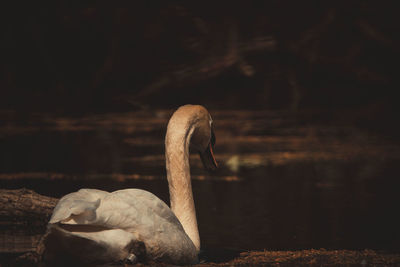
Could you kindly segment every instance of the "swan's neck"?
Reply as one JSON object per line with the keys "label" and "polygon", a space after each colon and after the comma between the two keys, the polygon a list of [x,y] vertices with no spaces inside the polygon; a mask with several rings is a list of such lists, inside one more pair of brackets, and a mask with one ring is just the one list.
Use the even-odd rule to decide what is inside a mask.
{"label": "swan's neck", "polygon": [[166,138],[166,163],[167,175],[169,186],[171,209],[177,217],[182,225],[186,233],[190,238],[198,251],[200,250],[200,240],[197,223],[195,207],[192,190],[190,173],[189,156],[189,145],[191,137],[195,128],[195,125],[187,121],[180,121],[178,120],[169,122]]}

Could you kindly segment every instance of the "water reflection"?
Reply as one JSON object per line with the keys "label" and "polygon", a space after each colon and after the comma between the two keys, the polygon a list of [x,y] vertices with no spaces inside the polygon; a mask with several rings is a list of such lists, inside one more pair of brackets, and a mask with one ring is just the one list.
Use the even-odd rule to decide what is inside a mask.
{"label": "water reflection", "polygon": [[[200,161],[195,155],[191,158],[193,178],[193,188],[203,248],[258,249],[339,248],[372,248],[389,250],[400,248],[400,220],[397,215],[398,206],[400,202],[399,158],[398,145],[381,137],[372,135],[351,127],[300,126],[289,119],[285,121],[278,120],[276,113],[243,113],[215,112],[214,117],[217,138],[216,155],[221,167],[217,173],[210,175],[202,170]],[[0,171],[0,188],[17,188],[26,187],[44,195],[58,197],[83,187],[103,189],[109,191],[132,187],[145,189],[155,194],[168,203],[168,191],[164,167],[163,146],[164,129],[170,111],[163,111],[156,116],[149,114],[147,119],[135,120],[130,118],[139,114],[107,114],[102,117],[57,120],[48,116],[39,116],[28,125],[16,125],[11,121],[4,127],[0,127]],[[12,222],[1,222],[0,235],[0,252],[30,251],[45,228],[30,228],[28,224],[23,230],[12,228]]]}

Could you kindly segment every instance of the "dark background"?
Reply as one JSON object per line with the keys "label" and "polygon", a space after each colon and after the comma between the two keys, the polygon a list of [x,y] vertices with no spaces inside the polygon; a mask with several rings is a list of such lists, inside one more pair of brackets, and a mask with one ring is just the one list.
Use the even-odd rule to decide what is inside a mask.
{"label": "dark background", "polygon": [[312,108],[357,110],[355,120],[368,119],[370,127],[375,123],[394,126],[398,108],[396,95],[399,85],[397,74],[399,58],[399,18],[393,1],[336,1],[329,4],[318,1],[246,1],[235,3],[228,1],[204,1],[197,3],[167,1],[146,5],[136,3],[126,8],[118,8],[106,3],[99,3],[94,8],[71,8],[64,2],[45,8],[15,6],[3,11],[1,51],[0,104],[2,108],[26,111],[49,110],[62,113],[119,110],[130,110],[146,106],[174,108],[184,103],[205,103],[209,108],[283,109],[298,110]]}

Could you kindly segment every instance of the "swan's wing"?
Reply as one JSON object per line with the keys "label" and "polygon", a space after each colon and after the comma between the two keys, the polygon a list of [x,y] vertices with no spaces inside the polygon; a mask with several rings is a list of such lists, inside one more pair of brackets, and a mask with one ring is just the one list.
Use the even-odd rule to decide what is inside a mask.
{"label": "swan's wing", "polygon": [[51,218],[49,222],[51,224],[57,223],[72,224],[87,224],[96,219],[96,209],[101,205],[101,200],[109,194],[108,192],[99,190],[91,189],[82,189],[78,191],[67,195],[66,195],[60,199],[56,206],[54,210]]}
{"label": "swan's wing", "polygon": [[167,205],[155,195],[147,191],[136,189],[126,189],[113,192],[107,195],[103,200],[97,211],[98,216],[96,222],[104,226],[122,229],[127,229],[135,231],[139,228],[159,228],[163,226],[172,225],[183,230],[183,228],[175,215]]}
{"label": "swan's wing", "polygon": [[[132,240],[137,240],[145,243],[146,249],[146,253],[154,260],[160,259],[161,260],[175,262],[194,262],[197,257],[196,249],[177,218],[167,205],[161,200],[151,193],[140,189],[129,189],[121,190],[110,193],[104,191],[88,189],[84,189],[79,191],[65,196],[60,200],[55,209],[49,224],[55,227],[58,223],[71,225],[75,224],[77,228],[73,232],[80,236],[85,237],[86,233],[81,233],[82,226],[87,226],[93,229],[97,227],[107,231],[112,231],[116,229],[122,230],[132,236]],[[99,240],[98,231],[86,237],[95,240]],[[125,241],[119,247],[127,245]]]}
{"label": "swan's wing", "polygon": [[93,225],[101,226],[112,229],[123,229],[137,232],[143,228],[150,228],[174,225],[179,228],[183,229],[179,221],[167,205],[160,199],[150,192],[138,189],[129,189],[121,190],[110,193],[104,191],[92,189],[82,189],[76,192],[71,193],[61,198],[54,210],[51,218],[49,222],[51,224],[59,223],[66,224]]}

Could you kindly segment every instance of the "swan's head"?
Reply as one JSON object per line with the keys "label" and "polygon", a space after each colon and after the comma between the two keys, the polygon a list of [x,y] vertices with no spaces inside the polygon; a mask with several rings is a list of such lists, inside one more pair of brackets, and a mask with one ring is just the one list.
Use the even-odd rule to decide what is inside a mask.
{"label": "swan's head", "polygon": [[213,121],[208,111],[203,106],[197,105],[185,105],[178,109],[171,118],[168,127],[168,131],[172,130],[173,131],[179,129],[185,131],[192,131],[190,142],[191,151],[198,151],[204,166],[208,171],[216,170],[218,166],[213,153],[213,149],[215,144],[215,136],[213,130]]}
{"label": "swan's head", "polygon": [[207,112],[208,116],[208,120],[204,120],[208,122],[203,125],[195,130],[192,137],[192,146],[198,151],[203,164],[205,168],[209,171],[215,171],[218,167],[213,151],[216,140],[215,135],[213,131],[212,120],[211,116]]}
{"label": "swan's head", "polygon": [[200,157],[205,168],[209,171],[215,171],[218,167],[213,151],[216,140],[213,130],[213,121],[208,111],[203,106],[197,105],[187,105],[182,107],[183,108],[187,107],[196,115],[193,117],[194,131],[191,140],[191,148],[195,150],[199,153]]}

